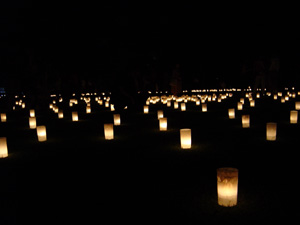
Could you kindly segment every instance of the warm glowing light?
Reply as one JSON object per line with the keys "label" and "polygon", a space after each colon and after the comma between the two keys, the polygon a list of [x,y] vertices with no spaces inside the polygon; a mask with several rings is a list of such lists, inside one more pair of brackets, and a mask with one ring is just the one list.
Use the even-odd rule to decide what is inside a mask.
{"label": "warm glowing light", "polygon": [[36,117],[29,117],[29,125],[30,129],[35,129],[36,127]]}
{"label": "warm glowing light", "polygon": [[190,149],[191,147],[192,140],[191,139],[191,129],[180,129],[180,136],[181,148],[184,149]]}
{"label": "warm glowing light", "polygon": [[186,105],[183,101],[181,104],[181,111],[186,111]]}
{"label": "warm glowing light", "polygon": [[61,108],[58,112],[58,118],[60,119],[64,118],[63,110]]}
{"label": "warm glowing light", "polygon": [[300,110],[300,102],[298,101],[296,102],[295,103],[295,108],[296,110]]}
{"label": "warm glowing light", "polygon": [[8,156],[7,140],[6,137],[0,137],[0,158],[4,158]]}
{"label": "warm glowing light", "polygon": [[242,115],[242,127],[245,128],[249,128],[250,126],[250,115]]}
{"label": "warm glowing light", "polygon": [[291,110],[290,113],[290,123],[292,124],[296,124],[298,120],[298,111],[294,110]]}
{"label": "warm glowing light", "polygon": [[91,106],[86,106],[86,113],[89,114],[91,113]]}
{"label": "warm glowing light", "polygon": [[47,139],[46,130],[46,126],[38,126],[36,127],[38,139],[39,143],[40,142],[46,141]]}
{"label": "warm glowing light", "polygon": [[157,118],[159,119],[164,117],[163,112],[163,110],[158,110],[157,113]]}
{"label": "warm glowing light", "polygon": [[255,100],[251,100],[250,103],[250,107],[255,107]]}
{"label": "warm glowing light", "polygon": [[159,125],[160,131],[166,131],[167,129],[167,118],[160,118],[159,121]]}
{"label": "warm glowing light", "polygon": [[228,109],[229,120],[230,119],[234,119],[235,117],[235,109],[233,108],[232,108]]}
{"label": "warm glowing light", "polygon": [[174,104],[174,109],[178,109],[179,106],[177,101],[175,101]]}
{"label": "warm glowing light", "polygon": [[272,122],[268,123],[267,122],[266,129],[266,140],[273,141],[277,140],[276,139],[277,131],[277,124],[275,123],[270,123]]}
{"label": "warm glowing light", "polygon": [[243,104],[240,102],[237,103],[237,108],[238,110],[242,110],[243,108]]}
{"label": "warm glowing light", "polygon": [[31,117],[35,117],[35,110],[34,109],[30,109],[30,114],[29,112],[30,116]]}
{"label": "warm glowing light", "polygon": [[72,114],[72,121],[78,121],[78,112],[77,111],[73,111]]}
{"label": "warm glowing light", "polygon": [[208,104],[204,103],[202,105],[202,112],[207,112],[207,105]]}
{"label": "warm glowing light", "polygon": [[149,112],[149,106],[148,105],[144,105],[143,111],[144,109],[144,114],[148,114]]}
{"label": "warm glowing light", "polygon": [[121,121],[120,114],[114,114],[113,116],[114,120],[114,124],[115,126],[119,126],[121,123]]}
{"label": "warm glowing light", "polygon": [[7,120],[7,118],[6,113],[1,113],[1,122],[6,122]]}
{"label": "warm glowing light", "polygon": [[224,167],[226,168],[221,168],[217,169],[217,185],[218,203],[220,206],[231,207],[237,205],[238,189],[238,169],[234,168],[230,168]]}
{"label": "warm glowing light", "polygon": [[110,140],[114,139],[114,133],[113,124],[104,124],[104,135],[106,140]]}

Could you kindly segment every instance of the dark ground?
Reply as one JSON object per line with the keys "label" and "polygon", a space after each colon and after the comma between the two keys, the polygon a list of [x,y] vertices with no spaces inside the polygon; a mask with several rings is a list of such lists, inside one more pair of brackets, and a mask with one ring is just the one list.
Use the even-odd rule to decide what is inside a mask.
{"label": "dark ground", "polygon": [[[300,129],[299,124],[289,124],[289,113],[298,97],[283,104],[268,97],[257,99],[255,108],[250,108],[247,99],[243,111],[236,111],[236,119],[228,120],[227,108],[235,107],[241,93],[235,93],[233,97],[219,102],[208,102],[208,112],[202,113],[200,107],[191,102],[187,104],[187,111],[183,112],[159,104],[150,106],[150,113],[146,115],[142,113],[142,104],[135,109],[129,109],[121,113],[121,126],[115,128],[115,139],[111,141],[104,140],[103,123],[112,122],[112,112],[102,106],[92,103],[92,114],[85,114],[85,108],[82,102],[76,107],[79,112],[79,122],[71,122],[71,109],[63,106],[65,118],[61,120],[50,110],[45,113],[36,111],[38,125],[47,125],[47,142],[38,143],[35,130],[30,130],[28,124],[29,109],[18,109],[7,113],[8,123],[0,123],[0,137],[7,137],[9,157],[0,160],[0,201],[1,209],[0,224],[71,224],[76,221],[82,224],[206,224],[270,224],[282,219],[287,223],[296,219],[297,190],[298,162],[297,146]],[[229,166],[239,168],[239,186],[238,205],[232,208],[218,207],[216,189],[216,168]],[[192,128],[192,150],[181,150],[179,140],[179,128]],[[278,136],[275,142],[265,141],[265,127],[267,122],[277,122]],[[157,109],[163,109],[168,121],[168,132],[159,132],[156,113]],[[245,112],[250,114],[250,129],[241,128],[241,116]]]}

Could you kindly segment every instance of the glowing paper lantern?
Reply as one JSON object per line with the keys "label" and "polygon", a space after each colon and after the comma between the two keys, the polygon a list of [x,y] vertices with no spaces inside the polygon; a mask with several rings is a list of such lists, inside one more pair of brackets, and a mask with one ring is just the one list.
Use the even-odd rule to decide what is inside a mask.
{"label": "glowing paper lantern", "polygon": [[7,118],[6,113],[1,113],[1,122],[6,122],[7,120]]}
{"label": "glowing paper lantern", "polygon": [[174,109],[178,109],[178,102],[175,101],[174,104]]}
{"label": "glowing paper lantern", "polygon": [[47,139],[46,130],[46,126],[38,126],[36,127],[38,139],[39,143],[40,142],[46,141]]}
{"label": "glowing paper lantern", "polygon": [[204,103],[202,105],[202,112],[207,112],[207,105],[208,104]]}
{"label": "glowing paper lantern", "polygon": [[110,107],[111,111],[115,111],[114,104],[111,104]]}
{"label": "glowing paper lantern", "polygon": [[158,119],[163,118],[163,110],[159,110],[158,109],[157,114]]}
{"label": "glowing paper lantern", "polygon": [[159,121],[159,125],[160,131],[166,131],[167,129],[167,118],[160,118]]}
{"label": "glowing paper lantern", "polygon": [[115,114],[113,115],[114,119],[114,125],[116,125],[117,126],[121,124],[121,121],[120,114]]}
{"label": "glowing paper lantern", "polygon": [[73,111],[72,114],[72,121],[78,121],[78,112],[77,111]]}
{"label": "glowing paper lantern", "polygon": [[36,127],[36,117],[29,117],[29,125],[30,129],[35,129]]}
{"label": "glowing paper lantern", "polygon": [[294,110],[291,110],[290,113],[290,123],[292,124],[296,124],[298,120],[298,111]]}
{"label": "glowing paper lantern", "polygon": [[180,129],[180,136],[181,148],[184,149],[190,149],[191,147],[192,140],[191,139],[191,129]]}
{"label": "glowing paper lantern", "polygon": [[34,109],[30,109],[30,117],[35,117],[35,110]]}
{"label": "glowing paper lantern", "polygon": [[249,128],[250,126],[250,115],[242,115],[242,127],[245,128]]}
{"label": "glowing paper lantern", "polygon": [[296,102],[295,103],[295,108],[296,110],[300,110],[300,102],[298,101]]}
{"label": "glowing paper lantern", "polygon": [[243,108],[243,104],[240,102],[237,103],[237,108],[238,110],[242,110]]}
{"label": "glowing paper lantern", "polygon": [[255,107],[255,100],[251,100],[250,103],[250,107]]}
{"label": "glowing paper lantern", "polygon": [[275,123],[270,123],[272,122],[268,123],[267,122],[266,129],[266,140],[273,141],[277,140],[276,139],[277,131],[277,124]]}
{"label": "glowing paper lantern", "polygon": [[234,119],[235,117],[235,109],[233,108],[232,108],[228,109],[229,120],[230,119]]}
{"label": "glowing paper lantern", "polygon": [[143,111],[144,109],[144,114],[148,114],[149,112],[149,106],[148,105],[144,105]]}
{"label": "glowing paper lantern", "polygon": [[186,105],[183,101],[181,104],[181,111],[186,111]]}
{"label": "glowing paper lantern", "polygon": [[0,158],[4,158],[8,156],[7,141],[6,137],[0,137]]}
{"label": "glowing paper lantern", "polygon": [[226,168],[218,168],[217,171],[217,185],[218,203],[220,206],[231,207],[237,205],[238,189],[238,169],[225,167]]}
{"label": "glowing paper lantern", "polygon": [[106,140],[110,140],[114,139],[114,133],[113,124],[104,124],[104,135]]}
{"label": "glowing paper lantern", "polygon": [[91,106],[86,106],[86,113],[89,114],[91,113]]}
{"label": "glowing paper lantern", "polygon": [[61,108],[58,112],[58,118],[61,119],[64,117],[63,110]]}

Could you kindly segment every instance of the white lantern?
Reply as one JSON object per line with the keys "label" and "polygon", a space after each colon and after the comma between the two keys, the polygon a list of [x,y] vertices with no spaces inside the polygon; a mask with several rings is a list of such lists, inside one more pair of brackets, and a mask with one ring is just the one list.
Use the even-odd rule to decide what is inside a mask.
{"label": "white lantern", "polygon": [[191,139],[191,129],[180,129],[180,136],[181,148],[184,149],[190,149],[191,147],[192,140]]}
{"label": "white lantern", "polygon": [[149,112],[149,106],[148,105],[144,105],[143,110],[144,110],[144,114],[148,114]]}
{"label": "white lantern", "polygon": [[272,122],[268,123],[267,122],[266,129],[266,140],[273,141],[277,140],[276,139],[277,131],[277,124],[275,123],[270,123]]}
{"label": "white lantern", "polygon": [[250,115],[242,115],[242,127],[245,128],[249,128],[250,126]]}
{"label": "white lantern", "polygon": [[114,125],[118,126],[119,124],[120,126],[121,122],[120,114],[115,114],[113,115],[114,121]]}
{"label": "white lantern", "polygon": [[63,110],[61,108],[58,112],[58,118],[61,119],[64,117]]}
{"label": "white lantern", "polygon": [[1,122],[6,122],[7,120],[7,118],[6,113],[1,113]]}
{"label": "white lantern", "polygon": [[186,111],[186,105],[183,101],[181,104],[181,111]]}
{"label": "white lantern", "polygon": [[218,203],[220,206],[231,207],[237,205],[238,189],[238,169],[225,167],[226,168],[221,168],[217,169],[217,185]]}
{"label": "white lantern", "polygon": [[167,129],[167,118],[163,117],[165,118],[160,118],[159,121],[159,125],[160,131],[166,131]]}
{"label": "white lantern", "polygon": [[158,110],[157,113],[157,118],[159,119],[164,117],[163,114],[163,110]]}
{"label": "white lantern", "polygon": [[4,158],[8,156],[7,140],[6,137],[0,137],[0,158]]}
{"label": "white lantern", "polygon": [[30,117],[35,117],[35,110],[34,109],[30,109]]}
{"label": "white lantern", "polygon": [[36,117],[29,117],[29,125],[30,129],[35,129],[36,127]]}
{"label": "white lantern", "polygon": [[295,108],[296,110],[300,110],[300,102],[298,101],[296,102],[295,103]]}
{"label": "white lantern", "polygon": [[86,106],[86,113],[89,114],[91,113],[91,106]]}
{"label": "white lantern", "polygon": [[38,139],[39,143],[40,142],[46,141],[47,139],[46,130],[46,126],[38,126],[36,127]]}
{"label": "white lantern", "polygon": [[72,121],[78,121],[78,112],[77,111],[73,111],[72,114]]}
{"label": "white lantern", "polygon": [[202,112],[207,112],[207,105],[208,104],[204,103],[202,105]]}
{"label": "white lantern", "polygon": [[255,107],[255,100],[251,100],[250,103],[250,107]]}
{"label": "white lantern", "polygon": [[298,111],[294,110],[291,110],[290,113],[290,123],[292,124],[296,124],[298,120]]}
{"label": "white lantern", "polygon": [[176,100],[174,103],[174,109],[178,109],[178,102]]}
{"label": "white lantern", "polygon": [[235,109],[233,108],[232,108],[228,109],[229,120],[230,119],[234,119],[235,117]]}
{"label": "white lantern", "polygon": [[114,139],[114,133],[113,124],[104,124],[104,135],[106,140],[110,140]]}
{"label": "white lantern", "polygon": [[115,111],[114,104],[111,104],[110,107],[111,111]]}
{"label": "white lantern", "polygon": [[242,110],[243,108],[243,104],[240,102],[237,103],[237,108],[238,110]]}

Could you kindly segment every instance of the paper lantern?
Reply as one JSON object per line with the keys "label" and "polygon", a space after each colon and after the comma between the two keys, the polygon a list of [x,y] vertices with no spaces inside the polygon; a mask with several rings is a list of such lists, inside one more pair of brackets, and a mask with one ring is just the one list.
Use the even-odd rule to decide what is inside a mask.
{"label": "paper lantern", "polygon": [[228,109],[229,120],[230,119],[234,119],[235,117],[235,109],[233,108],[232,108]]}
{"label": "paper lantern", "polygon": [[78,112],[77,111],[73,111],[72,114],[72,121],[78,121]]}
{"label": "paper lantern", "polygon": [[86,113],[89,114],[91,113],[91,106],[86,106]]}
{"label": "paper lantern", "polygon": [[61,108],[58,112],[58,118],[61,119],[64,117],[63,110]]}
{"label": "paper lantern", "polygon": [[46,130],[46,126],[45,126],[41,125],[43,126],[38,126],[36,127],[38,139],[39,142],[42,142],[47,140]]}
{"label": "paper lantern", "polygon": [[159,121],[159,125],[160,131],[166,131],[167,129],[167,118],[163,117],[165,118],[160,118]]}
{"label": "paper lantern", "polygon": [[114,139],[114,133],[113,124],[104,124],[104,135],[106,140],[110,140]]}
{"label": "paper lantern", "polygon": [[204,103],[202,105],[202,112],[207,112],[207,105],[208,104]]}
{"label": "paper lantern", "polygon": [[191,139],[191,129],[180,129],[180,136],[181,148],[184,149],[190,149],[191,147],[192,140]]}
{"label": "paper lantern", "polygon": [[174,109],[178,109],[179,105],[178,106],[178,102],[175,101],[174,104]]}
{"label": "paper lantern", "polygon": [[114,104],[111,104],[110,107],[111,111],[115,111]]}
{"label": "paper lantern", "polygon": [[237,108],[238,110],[242,110],[243,108],[243,104],[240,102],[237,103]]}
{"label": "paper lantern", "polygon": [[22,103],[22,108],[25,108],[25,102]]}
{"label": "paper lantern", "polygon": [[298,111],[294,110],[291,110],[290,113],[290,123],[292,124],[296,124],[298,120]]}
{"label": "paper lantern", "polygon": [[245,102],[244,98],[240,98],[240,101],[243,105]]}
{"label": "paper lantern", "polygon": [[0,137],[0,158],[4,158],[8,156],[7,141],[6,137]]}
{"label": "paper lantern", "polygon": [[114,121],[114,125],[118,126],[119,124],[120,126],[121,122],[120,114],[115,114],[113,115]]}
{"label": "paper lantern", "polygon": [[218,203],[220,206],[231,207],[237,205],[238,189],[238,169],[225,167],[226,168],[218,168],[217,171],[217,185]]}
{"label": "paper lantern", "polygon": [[171,101],[169,100],[167,100],[167,107],[171,107]]}
{"label": "paper lantern", "polygon": [[163,114],[163,110],[158,110],[157,113],[157,118],[159,119],[164,117]]}
{"label": "paper lantern", "polygon": [[29,125],[30,129],[35,129],[36,127],[36,117],[29,117]]}
{"label": "paper lantern", "polygon": [[35,110],[34,109],[30,109],[30,117],[35,117]]}
{"label": "paper lantern", "polygon": [[181,104],[181,111],[186,111],[186,105],[183,101]]}
{"label": "paper lantern", "polygon": [[1,113],[1,122],[6,122],[7,120],[7,118],[6,113]]}
{"label": "paper lantern", "polygon": [[105,107],[109,107],[109,101],[106,101],[105,103]]}
{"label": "paper lantern", "polygon": [[300,110],[300,102],[298,101],[296,102],[295,103],[295,108],[296,110]]}
{"label": "paper lantern", "polygon": [[144,109],[144,114],[148,114],[149,112],[149,106],[148,105],[144,105],[143,111]]}
{"label": "paper lantern", "polygon": [[250,115],[242,115],[242,127],[245,128],[249,128],[250,126]]}
{"label": "paper lantern", "polygon": [[255,107],[255,100],[251,100],[250,103],[250,107]]}
{"label": "paper lantern", "polygon": [[275,123],[269,122],[271,123],[267,123],[266,128],[266,139],[270,141],[274,141],[276,140],[277,130],[277,124]]}

